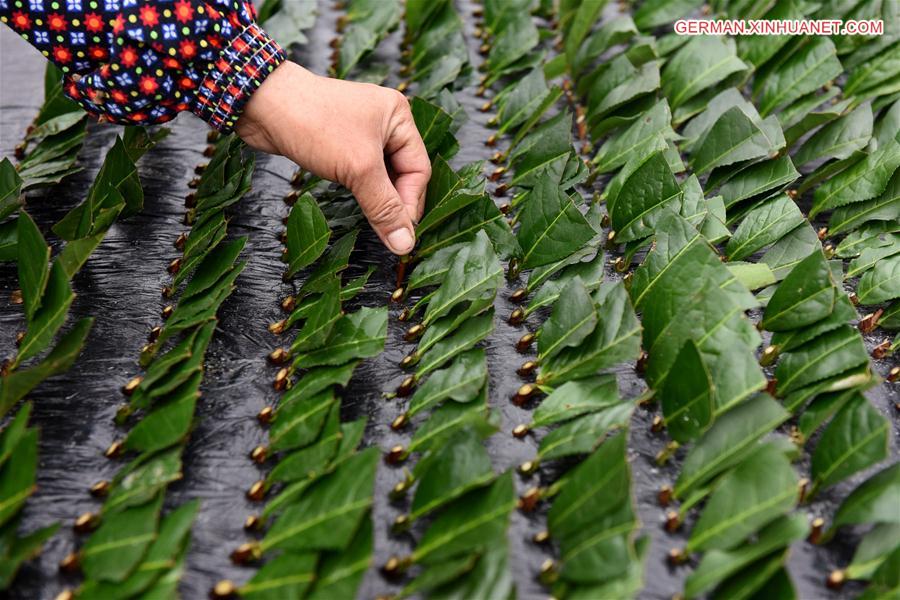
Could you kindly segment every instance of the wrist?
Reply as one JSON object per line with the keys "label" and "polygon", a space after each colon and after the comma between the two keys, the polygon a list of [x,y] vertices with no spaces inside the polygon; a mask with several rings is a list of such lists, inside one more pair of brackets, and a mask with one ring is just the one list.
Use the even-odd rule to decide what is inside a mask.
{"label": "wrist", "polygon": [[245,109],[248,102],[256,93],[262,85],[286,60],[286,55],[282,48],[255,23],[251,23],[242,29],[220,53],[200,84],[194,102],[193,111],[213,127],[225,133],[231,132]]}

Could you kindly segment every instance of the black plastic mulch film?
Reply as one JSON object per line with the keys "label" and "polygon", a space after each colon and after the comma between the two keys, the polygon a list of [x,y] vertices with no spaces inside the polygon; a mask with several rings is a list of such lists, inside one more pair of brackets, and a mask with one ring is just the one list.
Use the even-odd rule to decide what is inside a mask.
{"label": "black plastic mulch film", "polygon": [[[97,318],[84,350],[72,370],[44,382],[28,396],[33,400],[32,424],[40,428],[38,488],[25,507],[21,530],[27,532],[58,522],[64,525],[45,545],[41,555],[23,567],[8,593],[11,598],[50,598],[80,583],[80,577],[58,572],[59,562],[79,545],[70,525],[78,515],[99,509],[101,503],[86,492],[94,482],[111,478],[121,466],[104,457],[104,450],[124,433],[112,421],[122,401],[120,388],[141,370],[136,360],[151,328],[160,324],[159,313],[168,302],[159,291],[172,280],[165,268],[178,253],[172,246],[184,227],[184,200],[194,165],[204,162],[206,127],[196,119],[185,115],[169,126],[172,132],[138,163],[145,199],[142,213],[118,220],[71,284],[76,295],[68,323],[90,315]],[[251,192],[230,210],[229,237],[249,236],[242,256],[248,263],[218,315],[219,324],[206,355],[206,369],[193,432],[183,457],[184,478],[168,488],[166,508],[201,500],[179,592],[183,598],[203,598],[219,579],[245,582],[257,570],[232,564],[228,553],[248,539],[244,519],[261,508],[245,494],[263,472],[247,457],[251,449],[267,441],[255,415],[278,398],[271,384],[277,370],[265,359],[270,350],[285,343],[270,334],[266,327],[285,316],[278,304],[301,283],[282,283],[282,245],[277,235],[289,210],[282,202],[295,169],[288,161],[259,154]],[[666,511],[658,503],[659,486],[676,480],[684,452],[660,466],[655,459],[669,438],[652,427],[656,408],[640,406],[633,413],[628,453],[641,532],[651,538],[641,598],[668,598],[680,591],[691,567],[669,565],[669,550],[685,546],[687,534],[665,532]],[[516,468],[536,455],[539,438],[510,435],[517,425],[530,422],[533,405],[510,402],[523,382],[515,371],[530,355],[516,352],[516,341],[545,317],[533,316],[523,325],[510,325],[506,319],[518,305],[507,299],[521,282],[503,282],[495,302],[494,330],[486,340],[490,404],[501,416],[500,430],[486,441],[495,472]],[[359,365],[341,399],[341,421],[369,418],[362,445],[387,450],[410,439],[389,426],[403,409],[382,394],[396,389],[407,374],[397,366],[413,347],[402,338],[409,325],[396,320],[401,308],[391,306],[385,351]],[[10,157],[42,99],[43,59],[5,29],[2,35],[2,95],[0,99],[0,154]],[[365,599],[398,592],[402,585],[378,572],[391,556],[407,556],[414,547],[406,536],[391,534],[390,525],[401,511],[389,499],[389,491],[404,478],[402,469],[379,462],[374,497],[374,556],[358,595]],[[81,200],[120,128],[91,124],[79,161],[85,170],[50,188],[28,192],[27,209],[44,232]],[[788,564],[799,598],[854,597],[862,587],[852,582],[838,590],[825,589],[825,576],[849,563],[860,536],[843,531],[827,545],[794,542]],[[542,598],[549,594],[536,577],[552,552],[532,539],[546,528],[546,504],[533,512],[513,511],[508,531],[510,567],[519,598]],[[363,229],[343,281],[376,269],[361,294],[345,304],[345,310],[385,306],[395,286],[397,260],[382,248],[371,231]],[[495,131],[486,124],[493,113],[478,110],[485,101],[476,80],[454,94],[469,117],[457,135],[461,146],[452,166],[490,158],[494,150],[483,143]],[[293,59],[322,74],[328,69],[331,42],[341,10],[322,0],[306,46],[293,49]],[[890,419],[890,462],[897,461],[897,386],[886,382],[865,393],[874,406]],[[805,509],[809,515],[831,516],[842,499],[874,470],[870,469],[820,493]],[[399,85],[401,27],[378,46],[370,61],[391,67],[385,85]],[[11,355],[16,333],[24,326],[20,307],[4,300],[0,306],[0,347]],[[475,3],[458,0],[472,64],[480,64]],[[631,363],[615,368],[622,398],[637,398],[646,387]],[[549,485],[576,463],[565,463],[558,472],[551,465],[532,477],[514,476],[517,496],[536,484]],[[6,299],[18,285],[15,264],[0,262],[0,297]],[[884,376],[898,362],[890,358],[873,360],[874,370]],[[884,341],[884,331],[864,334],[867,351]],[[616,253],[607,253],[606,280],[622,279],[611,265]],[[808,469],[809,456],[801,457],[799,471]],[[593,187],[600,191],[607,180],[600,178]]]}

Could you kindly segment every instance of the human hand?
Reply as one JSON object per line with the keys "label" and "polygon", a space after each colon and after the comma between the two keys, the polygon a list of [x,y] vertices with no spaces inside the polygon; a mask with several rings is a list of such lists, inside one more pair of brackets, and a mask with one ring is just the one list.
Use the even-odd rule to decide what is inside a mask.
{"label": "human hand", "polygon": [[269,153],[284,155],[305,169],[319,176],[342,184],[353,192],[368,220],[384,244],[395,254],[407,254],[414,246],[414,224],[422,217],[426,187],[431,174],[430,162],[423,142],[417,130],[406,97],[393,89],[318,76],[292,62],[285,62],[272,72],[250,99],[235,128],[238,135],[250,146]]}

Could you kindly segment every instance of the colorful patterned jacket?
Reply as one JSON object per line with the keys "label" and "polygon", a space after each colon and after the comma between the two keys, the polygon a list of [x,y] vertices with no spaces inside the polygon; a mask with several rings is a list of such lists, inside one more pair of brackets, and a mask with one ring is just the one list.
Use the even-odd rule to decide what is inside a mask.
{"label": "colorful patterned jacket", "polygon": [[64,70],[66,94],[92,114],[116,123],[149,124],[168,121],[181,111],[190,110],[222,132],[231,131],[249,97],[286,57],[284,51],[254,22],[255,10],[249,2],[233,0],[0,0],[0,19]]}

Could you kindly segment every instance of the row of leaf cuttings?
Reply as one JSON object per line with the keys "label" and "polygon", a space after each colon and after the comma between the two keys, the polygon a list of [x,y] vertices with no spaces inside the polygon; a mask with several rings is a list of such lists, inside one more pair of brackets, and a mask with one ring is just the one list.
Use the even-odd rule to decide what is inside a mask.
{"label": "row of leaf cuttings", "polygon": [[[563,94],[559,87],[548,88],[540,66],[500,90],[482,109],[499,108],[489,123],[499,128],[486,142],[492,147],[504,133],[512,137],[508,149],[496,152],[492,161],[504,164],[493,172],[494,181],[509,173],[511,181],[501,184],[496,191],[503,195],[511,186],[516,192],[507,210],[518,209],[512,220],[522,252],[511,266],[510,278],[518,277],[518,268],[530,269],[526,285],[513,292],[511,299],[520,303],[536,292],[525,308],[515,309],[509,320],[517,325],[532,315],[549,318],[533,333],[526,333],[516,345],[524,353],[537,339],[537,357],[524,363],[518,373],[528,378],[537,370],[535,382],[523,385],[512,401],[524,405],[540,391],[549,394],[538,404],[530,423],[517,426],[512,435],[524,437],[534,430],[541,439],[536,457],[520,465],[520,472],[527,476],[537,471],[542,462],[587,455],[588,459],[548,486],[531,488],[519,501],[523,509],[534,509],[542,500],[553,499],[547,515],[548,531],[536,534],[535,542],[552,541],[560,562],[549,560],[542,566],[540,580],[551,587],[555,597],[626,597],[635,595],[643,585],[643,562],[650,538],[637,538],[639,528],[625,455],[627,429],[636,401],[621,400],[615,375],[603,372],[639,356],[641,328],[622,283],[604,283],[601,217],[596,203],[582,215],[577,185],[587,180],[587,169],[573,148],[571,112],[564,110],[541,122]],[[517,35],[499,15],[512,8],[505,4],[485,3],[482,35],[489,47],[488,66],[495,47],[503,47],[503,37]],[[533,67],[527,59],[508,65],[509,73]],[[544,60],[544,52],[539,50],[538,65]],[[492,81],[490,66],[484,82]]]}
{"label": "row of leaf cuttings", "polygon": [[[381,353],[387,332],[387,310],[364,308],[348,314],[342,306],[361,292],[375,268],[343,283],[363,217],[350,191],[299,169],[290,180],[293,190],[283,199],[290,208],[281,237],[284,247],[282,259],[287,266],[282,279],[290,283],[301,273],[305,276],[297,291],[281,300],[281,307],[289,316],[269,326],[269,331],[279,336],[295,335],[289,346],[276,348],[268,357],[273,364],[282,365],[275,377],[274,388],[283,393],[275,407],[267,406],[258,414],[259,423],[268,429],[268,445],[255,447],[249,455],[258,464],[274,463],[264,478],[253,484],[246,494],[255,503],[270,498],[260,513],[248,516],[244,529],[257,535],[254,540],[242,544],[231,553],[233,563],[244,565],[263,563],[247,582],[238,586],[229,580],[220,580],[212,590],[213,597],[272,598],[326,598],[355,596],[373,557],[373,524],[371,513],[378,453],[374,448],[359,450],[367,419],[341,423],[339,390],[347,386],[358,364]],[[369,40],[372,49],[385,34],[384,30]]]}
{"label": "row of leaf cuttings", "polygon": [[[858,317],[842,286],[843,264],[828,261],[817,236],[792,199],[801,192],[783,195],[784,188],[799,177],[791,159],[804,166],[821,159],[837,159],[807,176],[817,182],[832,174],[815,192],[810,213],[833,209],[831,226],[843,232],[871,227],[881,232],[888,212],[896,209],[897,102],[875,91],[849,97],[841,108],[811,113],[826,99],[797,81],[795,61],[802,62],[831,40],[795,44],[788,57],[771,66],[762,59],[754,87],[767,114],[812,93],[803,110],[787,109],[763,119],[733,86],[728,72],[704,81],[716,69],[746,70],[728,40],[700,38],[683,44],[662,66],[662,101],[653,93],[629,125],[625,108],[603,106],[602,98],[640,98],[624,84],[601,83],[619,64],[633,67],[632,58],[646,52],[638,38],[582,89],[588,100],[587,119],[624,119],[620,136],[609,136],[593,160],[600,170],[621,168],[604,192],[616,241],[644,245],[643,236],[655,233],[655,246],[631,277],[632,298],[643,317],[648,382],[659,394],[667,428],[677,443],[700,438],[688,454],[673,494],[684,501],[679,513],[670,514],[669,526],[678,527],[691,506],[710,496],[692,532],[686,551],[708,550],[685,586],[689,597],[714,589],[724,597],[736,590],[792,590],[783,566],[785,546],[806,534],[805,519],[786,536],[787,528],[766,523],[789,510],[795,499],[761,511],[762,503],[734,491],[744,488],[774,501],[779,492],[769,472],[755,484],[750,465],[742,473],[733,463],[758,450],[757,440],[799,413],[794,439],[800,446],[828,421],[812,451],[811,487],[800,495],[803,501],[888,457],[888,421],[859,393],[875,383],[860,335],[847,324]],[[875,526],[860,544],[850,568],[830,574],[828,583],[838,586],[844,578],[873,579],[872,597],[891,584],[888,574],[896,566],[896,517],[878,513],[874,503],[863,521]],[[709,173],[706,188],[718,187],[726,226],[741,220],[733,234],[724,228],[725,239],[691,221],[702,193],[693,175],[680,186],[672,176],[681,158],[670,144],[688,153],[694,173]],[[765,303],[761,327],[774,333],[762,361],[767,365],[782,354],[768,388],[784,399],[784,406],[757,397],[737,405],[765,379],[752,358],[761,338],[738,313]],[[873,284],[876,268],[893,268],[875,258],[871,274],[862,279],[857,292],[880,303],[897,297],[882,284]],[[627,40],[639,37],[629,17],[619,17],[593,32],[588,48],[625,30]],[[820,176],[842,158],[830,144],[845,144],[861,133],[856,161]],[[738,532],[713,517],[715,506],[723,516],[758,512],[759,520]],[[712,267],[716,257],[709,244],[727,240],[728,270]],[[875,477],[883,496],[897,502],[889,468]],[[796,496],[792,471],[782,468],[781,497]],[[840,508],[829,534],[822,536],[823,519],[814,520],[812,539],[827,539],[842,522]],[[677,135],[672,128],[669,101],[684,121],[696,114]],[[666,379],[669,364],[693,375],[676,382]],[[703,282],[702,289],[679,296],[679,282]],[[869,124],[847,138],[838,133],[862,118]],[[768,80],[777,72],[792,85],[774,91]],[[759,264],[736,262],[768,247]],[[873,128],[873,107],[881,101],[882,114]],[[757,531],[757,543],[749,547],[740,543]],[[822,60],[837,60],[833,45]],[[869,329],[877,317],[862,320],[861,328]],[[855,491],[843,505],[861,501]],[[746,289],[766,289],[754,299]],[[591,113],[591,95],[602,102]],[[709,529],[729,536],[717,541]],[[786,456],[793,457],[794,447],[785,444]],[[811,136],[801,140],[814,127],[825,125]],[[795,153],[783,151],[799,140]],[[875,169],[875,181],[862,175]],[[857,244],[852,234],[841,243]]]}
{"label": "row of leaf cuttings", "polygon": [[57,184],[67,177],[83,169],[77,163],[77,157],[83,145],[87,132],[87,114],[79,106],[64,95],[62,70],[48,62],[44,77],[44,100],[37,115],[27,129],[24,138],[15,148],[15,157],[18,162],[17,169],[24,190]]}
{"label": "row of leaf cuttings", "polygon": [[509,596],[513,591],[506,531],[516,500],[511,472],[497,475],[483,441],[497,430],[500,417],[488,406],[488,374],[484,349],[477,347],[494,329],[493,302],[504,276],[500,258],[514,240],[499,211],[485,193],[480,162],[455,171],[446,164],[460,148],[455,136],[466,115],[445,88],[437,99],[444,105],[452,104],[451,112],[416,96],[410,103],[413,115],[435,169],[425,197],[425,213],[416,230],[418,246],[407,264],[414,265],[405,288],[403,271],[391,300],[400,304],[409,295],[417,300],[398,315],[401,322],[422,318],[406,332],[405,339],[418,345],[400,364],[411,372],[388,398],[399,398],[404,411],[390,425],[397,432],[414,429],[408,444],[391,447],[385,458],[390,465],[404,464],[402,478],[390,491],[390,500],[399,513],[391,529],[397,540],[406,540],[414,546],[408,555],[391,557],[381,569],[388,578],[403,585],[398,597],[457,595],[464,597]]}
{"label": "row of leaf cuttings", "polygon": [[293,281],[300,272],[304,277],[297,291],[281,303],[288,316],[268,328],[280,337],[295,336],[289,346],[276,349],[268,359],[281,366],[275,378],[274,389],[283,392],[275,407],[265,407],[257,417],[268,430],[268,445],[256,447],[249,455],[259,464],[273,463],[265,477],[251,486],[246,496],[255,503],[270,498],[259,514],[249,516],[244,527],[258,538],[240,545],[230,556],[237,565],[261,565],[247,582],[239,586],[228,580],[219,581],[212,591],[215,597],[270,598],[318,598],[353,597],[370,563],[373,546],[371,509],[378,456],[376,449],[359,450],[367,419],[341,423],[339,389],[347,385],[359,363],[382,352],[387,328],[387,309],[362,308],[347,314],[342,305],[358,296],[374,269],[344,283],[341,278],[348,267],[359,231],[360,215],[345,190],[324,187],[319,179],[300,172],[291,181],[296,189],[284,199],[291,207],[284,234],[285,282]]}
{"label": "row of leaf cuttings", "polygon": [[[478,325],[468,312],[481,309],[479,302],[490,307],[503,276],[499,261],[492,260],[489,250],[492,245],[498,257],[536,268],[529,284],[540,290],[531,310],[554,303],[568,282],[582,274],[600,282],[603,269],[598,233],[589,226],[566,193],[567,184],[552,180],[563,172],[579,169],[580,159],[566,156],[559,162],[541,160],[543,149],[531,139],[517,150],[517,184],[538,186],[530,211],[522,211],[523,224],[516,236],[494,203],[485,196],[481,164],[463,167],[455,174],[442,156],[434,159],[432,180],[426,198],[427,212],[417,231],[420,242],[417,257],[425,257],[410,275],[408,291],[442,282],[441,288],[425,295],[403,316],[409,318],[425,307],[423,320],[409,329],[407,338],[422,336],[419,348],[403,360],[406,365],[422,364],[429,356],[428,341],[442,335],[441,312],[449,300],[468,302],[452,310],[461,318],[457,336]],[[554,530],[566,552],[561,583],[555,591],[607,593],[609,580],[616,579],[615,585],[634,586],[641,578],[640,569],[620,569],[621,561],[597,570],[597,560],[604,548],[599,538],[611,537],[630,559],[646,547],[644,542],[632,545],[633,531],[636,527],[630,486],[626,484],[608,505],[593,505],[576,516],[569,514],[568,503],[579,504],[602,492],[598,489],[585,490],[561,485],[527,494],[518,504],[528,510],[540,499],[567,490],[558,500],[558,513],[568,515],[554,520]],[[615,379],[607,377],[595,383],[613,391],[605,406],[584,407],[582,416],[617,403],[616,410],[570,421],[541,447],[540,454],[525,470],[531,473],[540,458],[550,459],[590,452],[607,433],[627,423],[633,405],[618,401]],[[543,373],[548,382],[559,383],[599,371],[598,361],[611,360],[615,352],[627,353],[627,343],[609,353],[597,347],[605,344],[600,335],[585,345],[585,358],[573,361],[561,354],[557,369]],[[449,381],[465,381],[470,388],[477,389],[479,354],[448,368],[444,386],[429,387],[436,374],[412,396],[409,410],[394,423],[401,426],[412,414],[428,405],[430,393],[443,400],[439,392]],[[594,232],[589,238],[598,238],[592,248],[582,248],[582,240],[563,241],[563,248],[555,247],[559,242],[541,234],[542,209],[552,214],[543,225],[560,216],[571,217],[571,211]],[[588,299],[592,310],[617,306],[623,321],[606,327],[632,331],[631,346],[638,347],[638,324],[622,286],[608,286],[598,293],[597,307]],[[610,468],[613,455],[627,474],[623,450],[617,454],[612,444],[609,451],[584,469]],[[567,420],[569,415],[548,405],[546,413],[538,416],[548,424]],[[444,228],[449,228],[451,242],[469,236],[467,232],[482,229],[474,243],[446,246]],[[548,363],[565,345],[562,336],[554,341],[552,334],[546,337]],[[417,373],[401,384],[401,394],[420,379]],[[528,396],[535,386],[524,386],[518,396]],[[442,227],[436,240],[429,239],[436,227]],[[571,124],[567,149],[571,152]],[[555,163],[544,172],[544,162]],[[568,266],[575,267],[555,279]]]}
{"label": "row of leaf cuttings", "polygon": [[[23,190],[27,182],[6,158],[0,165],[0,260],[17,262],[19,288],[16,301],[24,306],[26,329],[17,336],[18,349],[15,357],[5,362],[0,377],[0,419],[45,379],[68,370],[78,357],[93,324],[93,318],[84,318],[60,335],[75,296],[70,281],[80,270],[118,216],[139,210],[143,200],[134,162],[168,132],[161,131],[151,135],[141,128],[125,128],[124,139],[117,137],[83,203],[72,210],[51,229],[65,243],[51,263],[51,250],[39,228],[24,208]],[[22,563],[38,553],[44,542],[59,528],[56,524],[19,537],[19,514],[35,488],[38,460],[38,429],[27,426],[32,404],[26,403],[0,433],[0,536],[0,589],[8,588]],[[44,106],[40,114],[50,114]]]}
{"label": "row of leaf cuttings", "polygon": [[[493,302],[502,279],[500,259],[509,249],[511,233],[484,189],[480,162],[455,171],[446,163],[460,150],[455,135],[467,116],[450,89],[471,72],[460,18],[451,2],[413,2],[406,5],[401,75],[409,75],[419,95],[411,100],[412,113],[435,170],[426,193],[424,217],[416,227],[417,247],[409,263],[416,264],[404,289],[406,262],[402,263],[392,300],[399,303],[411,292],[419,296],[413,306],[402,310],[399,320],[408,322],[422,312],[421,321],[409,328],[404,339],[418,344],[400,365],[412,371],[390,397],[411,398],[391,426],[397,431],[415,427],[409,443],[391,448],[385,458],[392,465],[406,464],[401,481],[390,492],[391,501],[401,513],[393,522],[392,534],[405,537],[415,546],[407,556],[391,556],[381,570],[390,579],[405,582],[398,597],[457,595],[464,597],[506,597],[514,593],[506,532],[516,496],[511,473],[496,474],[483,441],[498,429],[499,416],[488,407],[488,378],[484,349],[475,347],[493,331]],[[412,456],[417,460],[410,469],[407,464]]]}
{"label": "row of leaf cuttings", "polygon": [[183,265],[173,277],[172,290],[180,290],[177,302],[163,309],[164,324],[151,331],[151,342],[142,349],[140,361],[145,373],[130,380],[122,389],[129,399],[116,414],[117,425],[133,424],[124,438],[113,442],[104,454],[110,459],[126,456],[130,459],[110,481],[99,481],[91,487],[91,494],[104,500],[100,511],[84,513],[76,520],[75,531],[92,535],[60,564],[63,571],[83,573],[85,580],[76,590],[66,592],[70,597],[99,598],[173,597],[183,571],[191,530],[200,502],[189,502],[162,514],[167,486],[182,478],[181,454],[189,436],[203,376],[204,355],[215,330],[217,310],[235,288],[234,282],[246,263],[235,263],[246,239],[225,242],[224,208],[236,202],[248,190],[254,159],[242,157],[241,142],[235,138],[222,138],[210,163],[200,180],[192,219],[194,225],[184,244]]}

